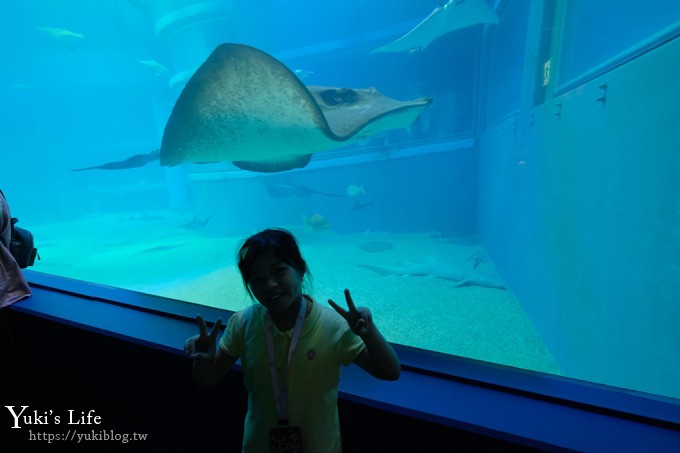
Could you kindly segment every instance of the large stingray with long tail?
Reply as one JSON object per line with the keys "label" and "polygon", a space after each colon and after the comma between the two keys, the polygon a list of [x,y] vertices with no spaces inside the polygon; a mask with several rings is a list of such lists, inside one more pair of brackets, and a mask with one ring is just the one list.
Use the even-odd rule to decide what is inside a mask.
{"label": "large stingray with long tail", "polygon": [[173,166],[188,162],[203,163],[230,161],[242,169],[261,172],[278,172],[306,166],[314,153],[336,148],[376,133],[393,129],[410,127],[431,103],[431,99],[425,98],[408,101],[399,101],[381,94],[374,88],[358,89],[321,86],[305,86],[295,74],[283,64],[267,53],[246,45],[228,43],[219,45],[188,81],[180,95],[166,124],[159,152],[143,154],[122,161],[93,166],[86,169],[110,169],[131,168],[144,165],[158,157],[162,166]]}

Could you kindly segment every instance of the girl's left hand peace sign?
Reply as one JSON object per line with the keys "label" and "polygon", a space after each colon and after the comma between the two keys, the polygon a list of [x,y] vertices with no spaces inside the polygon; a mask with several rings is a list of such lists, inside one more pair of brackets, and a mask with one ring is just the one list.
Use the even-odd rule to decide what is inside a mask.
{"label": "girl's left hand peace sign", "polygon": [[366,334],[371,326],[372,320],[371,312],[368,308],[362,307],[357,308],[354,303],[349,290],[345,288],[344,293],[348,308],[348,310],[346,310],[330,299],[328,301],[331,306],[347,321],[352,331],[357,335],[362,336]]}

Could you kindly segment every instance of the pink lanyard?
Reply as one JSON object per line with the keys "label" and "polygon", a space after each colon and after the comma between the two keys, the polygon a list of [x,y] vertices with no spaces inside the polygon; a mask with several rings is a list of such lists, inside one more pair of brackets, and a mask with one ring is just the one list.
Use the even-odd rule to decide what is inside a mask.
{"label": "pink lanyard", "polygon": [[278,378],[276,368],[273,333],[273,323],[271,315],[268,310],[266,314],[266,320],[267,348],[272,385],[278,414],[279,424],[287,424],[288,420],[288,372],[293,354],[296,350],[301,332],[306,310],[306,302],[303,295],[302,301],[296,321],[289,349],[286,370],[286,378],[284,382],[280,384]]}

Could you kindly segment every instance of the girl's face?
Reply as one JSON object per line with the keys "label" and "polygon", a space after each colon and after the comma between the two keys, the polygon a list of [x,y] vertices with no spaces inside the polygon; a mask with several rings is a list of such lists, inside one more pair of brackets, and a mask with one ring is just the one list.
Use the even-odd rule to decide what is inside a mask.
{"label": "girl's face", "polygon": [[281,313],[302,297],[302,275],[290,265],[276,257],[272,252],[261,253],[253,262],[249,286],[256,299],[265,307],[275,313]]}

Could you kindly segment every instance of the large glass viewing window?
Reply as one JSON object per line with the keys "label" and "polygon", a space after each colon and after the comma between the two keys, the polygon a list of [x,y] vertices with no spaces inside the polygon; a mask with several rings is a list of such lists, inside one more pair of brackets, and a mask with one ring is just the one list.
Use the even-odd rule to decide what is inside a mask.
{"label": "large glass viewing window", "polygon": [[674,34],[680,14],[680,3],[666,0],[655,0],[643,3],[631,1],[618,2],[615,6],[605,0],[570,0],[563,3],[557,13],[563,15],[563,32],[560,37],[560,49],[559,53],[560,67],[558,84],[565,85],[598,71],[602,72],[613,65],[621,63]]}
{"label": "large glass viewing window", "polygon": [[[433,15],[455,25],[445,32],[422,21],[444,1],[221,1],[139,0],[133,1],[29,0],[1,5],[0,25],[13,44],[5,48],[5,70],[0,73],[0,184],[20,225],[33,231],[41,257],[32,270],[236,311],[256,302],[248,298],[235,265],[236,251],[247,236],[266,227],[283,227],[296,234],[313,276],[308,291],[320,300],[341,298],[343,288],[350,288],[357,304],[368,306],[388,341],[432,351],[680,399],[680,338],[675,327],[680,316],[680,172],[677,106],[680,102],[680,11],[674,2],[542,2],[473,0],[453,1]],[[272,173],[241,170],[229,160],[164,167],[155,159],[134,168],[105,168],[159,150],[168,118],[190,77],[220,43],[240,43],[260,49],[284,64],[302,85],[376,90],[399,101],[431,98],[432,104],[410,124],[398,123],[379,133],[368,127],[347,144],[315,152],[307,167]],[[259,72],[252,79],[228,100],[286,112],[297,98],[257,99]],[[389,45],[416,27],[418,37],[404,48]],[[284,133],[284,139],[302,147],[306,139]],[[275,89],[285,95],[292,89],[289,83],[275,82]],[[544,85],[538,80],[548,59],[551,66]],[[545,92],[534,107],[535,90],[542,86]],[[587,79],[578,78],[597,66],[598,72]],[[606,67],[610,57],[629,55]],[[564,83],[579,82],[564,92]],[[263,151],[251,150],[255,161]]]}

